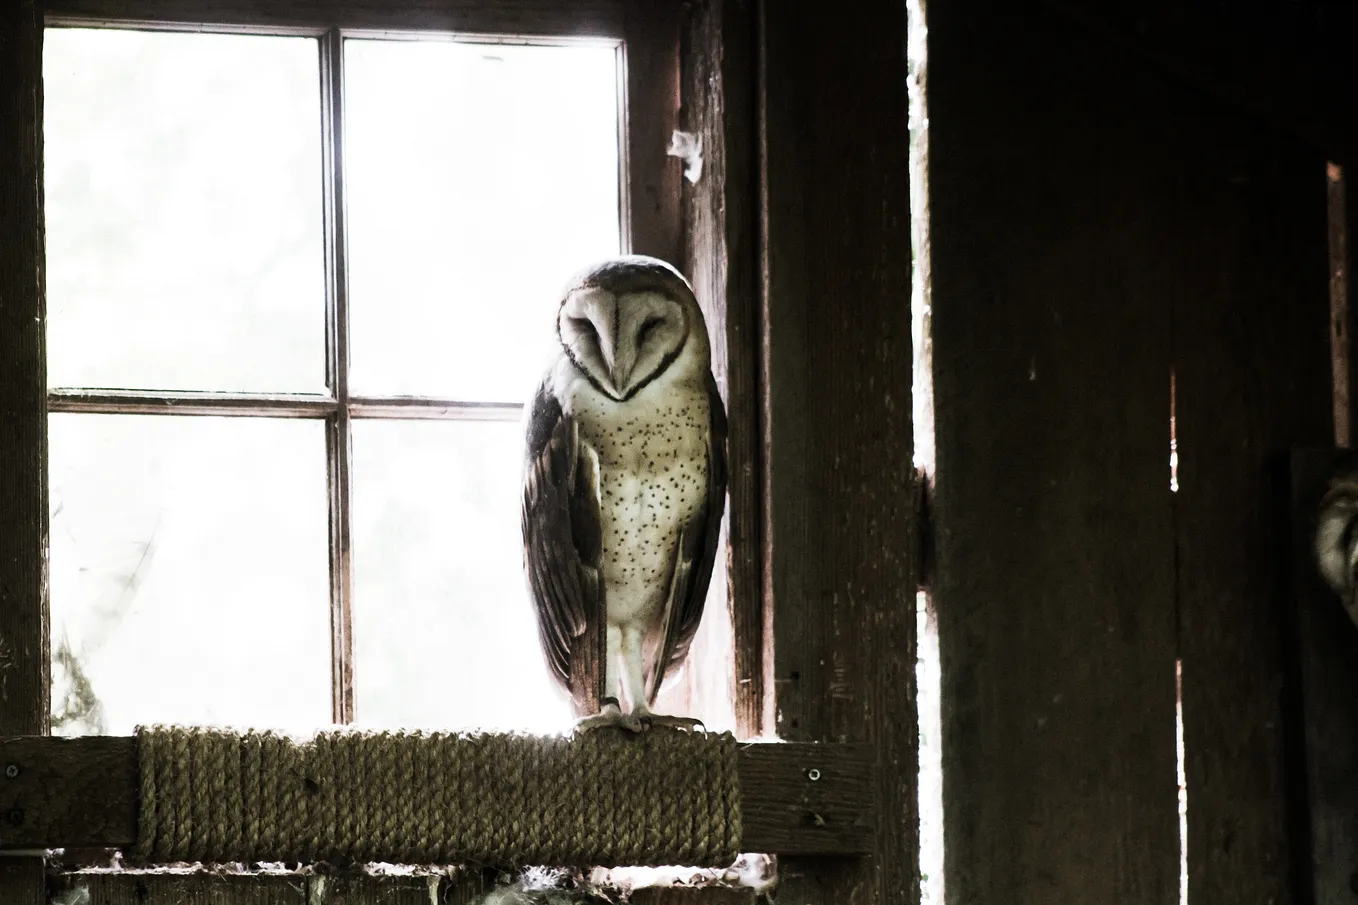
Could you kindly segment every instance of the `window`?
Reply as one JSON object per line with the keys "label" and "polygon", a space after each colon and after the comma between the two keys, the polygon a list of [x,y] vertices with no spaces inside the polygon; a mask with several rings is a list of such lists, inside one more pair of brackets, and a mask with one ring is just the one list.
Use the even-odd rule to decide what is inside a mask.
{"label": "window", "polygon": [[[618,39],[515,40],[351,31],[257,34],[90,28],[74,22],[48,28],[44,47],[53,732],[127,734],[137,722],[203,722],[307,730],[332,721],[391,727],[562,729],[571,717],[543,668],[521,574],[518,518],[521,412],[547,359],[559,286],[581,265],[627,248],[636,229],[626,174],[624,47]],[[729,618],[714,604],[700,637],[729,651]],[[682,710],[693,697],[682,677],[668,705]],[[697,710],[717,728],[731,725],[726,711]]]}

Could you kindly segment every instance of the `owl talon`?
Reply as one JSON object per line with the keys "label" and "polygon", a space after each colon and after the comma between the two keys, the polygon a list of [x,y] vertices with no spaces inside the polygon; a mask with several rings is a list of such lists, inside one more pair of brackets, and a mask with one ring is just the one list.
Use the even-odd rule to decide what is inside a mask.
{"label": "owl talon", "polygon": [[686,732],[702,732],[705,736],[708,730],[700,719],[679,716],[648,713],[638,718],[646,729],[661,727]]}
{"label": "owl talon", "polygon": [[646,727],[641,719],[631,713],[623,713],[616,703],[606,703],[600,714],[581,719],[574,725],[574,732],[578,734],[606,728],[617,728],[636,733],[642,732]]}

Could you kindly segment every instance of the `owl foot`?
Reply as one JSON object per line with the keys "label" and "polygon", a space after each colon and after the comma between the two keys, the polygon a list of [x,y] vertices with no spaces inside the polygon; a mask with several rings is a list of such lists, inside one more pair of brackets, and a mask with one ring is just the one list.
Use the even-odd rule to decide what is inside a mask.
{"label": "owl foot", "polygon": [[604,728],[620,728],[637,734],[647,728],[641,719],[634,714],[622,712],[615,699],[607,699],[599,714],[578,720],[574,727],[575,734],[593,731]]}
{"label": "owl foot", "polygon": [[640,723],[647,729],[658,727],[673,729],[678,731],[693,732],[702,731],[705,735],[707,731],[701,720],[681,716],[646,713],[637,717]]}

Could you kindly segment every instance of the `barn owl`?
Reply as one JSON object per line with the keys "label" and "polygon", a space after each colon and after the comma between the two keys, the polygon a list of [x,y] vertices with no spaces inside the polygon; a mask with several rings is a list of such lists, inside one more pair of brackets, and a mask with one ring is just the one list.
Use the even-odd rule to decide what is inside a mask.
{"label": "barn owl", "polygon": [[1320,573],[1327,583],[1341,598],[1350,618],[1358,625],[1358,474],[1350,473],[1335,477],[1320,504],[1314,549]]}
{"label": "barn owl", "polygon": [[[714,563],[726,491],[726,415],[710,367],[710,348],[704,318],[688,283],[673,267],[655,258],[629,256],[608,261],[583,273],[567,287],[555,318],[559,343],[527,413],[522,524],[526,575],[544,652],[554,677],[572,695],[581,730],[613,725],[636,731],[657,723],[691,728],[697,720],[655,714],[650,709],[665,677],[683,663],[700,621]],[[578,677],[600,622],[605,636],[604,682],[600,713],[588,712],[589,695]]]}

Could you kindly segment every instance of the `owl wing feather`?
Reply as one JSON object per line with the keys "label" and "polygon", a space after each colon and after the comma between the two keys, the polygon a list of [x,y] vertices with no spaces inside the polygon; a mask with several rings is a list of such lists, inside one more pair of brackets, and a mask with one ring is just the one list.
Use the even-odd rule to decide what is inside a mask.
{"label": "owl wing feather", "polygon": [[572,661],[580,658],[589,627],[599,625],[604,615],[601,520],[599,508],[597,457],[582,438],[575,420],[563,411],[559,401],[544,380],[533,401],[527,428],[527,453],[521,514],[526,576],[537,617],[541,644],[553,676],[576,700],[577,712],[583,703],[584,689],[572,688]]}
{"label": "owl wing feather", "polygon": [[700,624],[716,558],[727,487],[727,463],[726,448],[728,424],[724,405],[714,378],[707,373],[707,390],[709,409],[709,425],[707,451],[707,494],[705,503],[680,533],[671,578],[671,611],[667,615],[653,670],[648,681],[648,700],[653,704],[666,674],[682,664]]}

